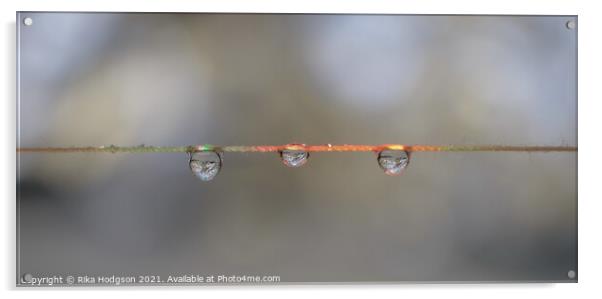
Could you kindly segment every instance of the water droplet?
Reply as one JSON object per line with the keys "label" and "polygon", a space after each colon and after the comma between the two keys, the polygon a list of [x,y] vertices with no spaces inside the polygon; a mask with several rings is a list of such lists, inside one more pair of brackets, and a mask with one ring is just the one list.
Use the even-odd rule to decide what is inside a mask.
{"label": "water droplet", "polygon": [[222,159],[220,154],[216,152],[212,151],[197,151],[190,154],[189,166],[194,175],[203,181],[209,181],[213,179],[219,172],[221,168],[222,164]]}
{"label": "water droplet", "polygon": [[307,162],[309,155],[309,153],[303,150],[299,149],[286,149],[281,151],[280,150],[280,154],[282,161],[286,166],[291,167],[299,167],[303,165]]}
{"label": "water droplet", "polygon": [[384,150],[379,153],[378,158],[378,162],[380,167],[384,170],[387,175],[400,175],[407,166],[409,162],[409,156],[408,152],[401,150]]}

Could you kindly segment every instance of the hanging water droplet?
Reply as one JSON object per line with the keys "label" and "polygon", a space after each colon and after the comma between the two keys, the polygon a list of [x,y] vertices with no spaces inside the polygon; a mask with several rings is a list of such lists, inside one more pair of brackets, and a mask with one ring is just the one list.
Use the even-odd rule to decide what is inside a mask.
{"label": "hanging water droplet", "polygon": [[408,152],[401,150],[384,150],[379,153],[378,158],[378,162],[380,167],[384,170],[387,175],[400,175],[407,166],[409,162],[409,156]]}
{"label": "hanging water droplet", "polygon": [[286,166],[291,167],[299,167],[303,165],[307,162],[309,155],[309,153],[303,150],[299,149],[286,149],[281,151],[280,150],[280,154],[282,161]]}
{"label": "hanging water droplet", "polygon": [[197,151],[190,154],[189,166],[194,175],[203,181],[209,181],[213,179],[219,172],[221,168],[222,163],[222,159],[220,154],[216,152],[212,151]]}

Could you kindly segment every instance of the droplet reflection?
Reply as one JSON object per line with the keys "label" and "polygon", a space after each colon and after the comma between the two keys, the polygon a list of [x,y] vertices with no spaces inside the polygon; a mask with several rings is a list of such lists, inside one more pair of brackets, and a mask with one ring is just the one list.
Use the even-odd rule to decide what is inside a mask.
{"label": "droplet reflection", "polygon": [[384,170],[387,175],[400,175],[407,166],[409,162],[409,155],[406,151],[400,150],[384,150],[379,153],[378,158],[378,162],[380,167]]}
{"label": "droplet reflection", "polygon": [[287,149],[280,151],[280,154],[282,161],[286,166],[291,167],[299,167],[303,165],[308,161],[309,153],[303,150],[291,149]]}
{"label": "droplet reflection", "polygon": [[194,175],[198,178],[203,181],[212,181],[219,172],[221,168],[222,164],[222,159],[220,154],[216,152],[212,151],[197,151],[190,154],[189,166]]}

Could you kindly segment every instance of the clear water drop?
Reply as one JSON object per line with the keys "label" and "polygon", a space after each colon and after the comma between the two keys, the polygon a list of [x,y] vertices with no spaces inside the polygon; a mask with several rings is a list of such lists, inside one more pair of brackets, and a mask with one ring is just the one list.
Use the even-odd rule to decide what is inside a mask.
{"label": "clear water drop", "polygon": [[379,153],[378,158],[378,162],[380,167],[384,170],[387,175],[400,175],[407,166],[409,162],[409,156],[408,152],[401,150],[384,150]]}
{"label": "clear water drop", "polygon": [[299,167],[303,165],[307,162],[309,157],[309,153],[303,150],[290,149],[286,149],[281,151],[280,150],[280,154],[282,161],[286,166],[291,167]]}
{"label": "clear water drop", "polygon": [[212,151],[197,151],[190,154],[189,166],[194,175],[198,178],[203,181],[212,181],[219,172],[221,168],[222,164],[222,159],[220,154],[216,152]]}

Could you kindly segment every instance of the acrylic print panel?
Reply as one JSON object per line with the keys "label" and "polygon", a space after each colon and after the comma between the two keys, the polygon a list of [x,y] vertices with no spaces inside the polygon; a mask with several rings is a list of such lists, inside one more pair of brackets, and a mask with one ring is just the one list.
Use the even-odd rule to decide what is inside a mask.
{"label": "acrylic print panel", "polygon": [[245,283],[251,284],[381,282],[577,282],[577,123],[576,70],[577,18],[573,16],[477,16],[135,13],[68,13],[18,12],[17,284],[21,286],[62,286]]}

